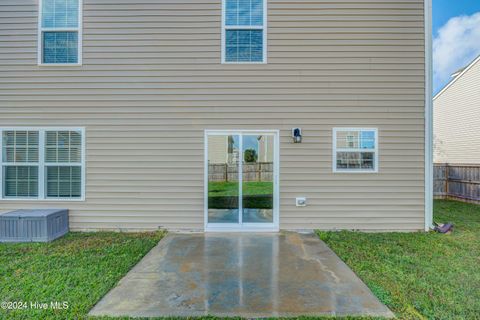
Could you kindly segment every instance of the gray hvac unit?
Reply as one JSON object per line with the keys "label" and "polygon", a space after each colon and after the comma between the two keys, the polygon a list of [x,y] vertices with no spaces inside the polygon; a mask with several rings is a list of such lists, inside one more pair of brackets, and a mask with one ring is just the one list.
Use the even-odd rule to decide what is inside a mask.
{"label": "gray hvac unit", "polygon": [[36,209],[32,210],[16,210],[0,215],[0,242],[48,242],[62,236],[68,232],[68,228],[69,222],[67,209]]}

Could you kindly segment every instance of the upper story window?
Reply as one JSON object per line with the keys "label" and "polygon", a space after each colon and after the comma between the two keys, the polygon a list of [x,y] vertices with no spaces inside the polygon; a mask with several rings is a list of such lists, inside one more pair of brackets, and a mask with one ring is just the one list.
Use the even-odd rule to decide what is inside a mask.
{"label": "upper story window", "polygon": [[0,128],[0,148],[1,152],[0,161],[0,199],[72,200],[82,200],[84,196],[84,130],[77,128]]}
{"label": "upper story window", "polygon": [[361,128],[333,128],[333,172],[378,172],[378,134],[377,129]]}
{"label": "upper story window", "polygon": [[266,0],[223,0],[222,35],[222,62],[227,63],[266,63],[266,10]]}
{"label": "upper story window", "polygon": [[39,64],[54,64],[52,65],[67,64],[77,65],[81,64],[81,40],[82,36],[81,32],[82,18],[81,9],[82,7],[81,0],[39,0],[39,57]]}

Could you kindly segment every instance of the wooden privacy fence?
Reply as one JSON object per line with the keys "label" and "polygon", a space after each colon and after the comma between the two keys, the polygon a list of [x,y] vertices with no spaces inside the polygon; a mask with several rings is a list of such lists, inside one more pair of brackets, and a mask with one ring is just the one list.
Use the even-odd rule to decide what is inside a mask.
{"label": "wooden privacy fence", "polygon": [[468,164],[463,165],[457,164],[434,164],[434,194],[435,198],[450,198],[470,202],[480,203],[480,164],[476,164],[472,165]]}
{"label": "wooden privacy fence", "polygon": [[[273,162],[260,162],[258,163],[243,163],[243,181],[273,181]],[[238,165],[234,164],[209,164],[208,169],[208,180],[211,182],[221,182],[238,181]]]}

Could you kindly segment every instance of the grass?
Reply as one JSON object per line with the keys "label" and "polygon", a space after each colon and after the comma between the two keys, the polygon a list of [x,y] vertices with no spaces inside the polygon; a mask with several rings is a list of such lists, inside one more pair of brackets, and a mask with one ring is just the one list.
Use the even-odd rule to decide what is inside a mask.
{"label": "grass", "polygon": [[28,308],[27,310],[5,310],[0,308],[0,319],[83,319],[96,302],[104,295],[163,237],[164,232],[150,233],[124,233],[100,232],[98,233],[71,233],[62,238],[50,243],[0,244],[0,302],[7,301],[26,301],[28,306],[31,302],[48,303],[58,301],[68,303],[68,309],[46,310]]}
{"label": "grass", "polygon": [[[238,203],[239,187],[238,182],[209,182],[208,203],[208,207],[211,209],[233,209],[238,208]],[[243,207],[246,208],[269,209],[273,209],[273,182],[262,182],[253,181],[249,182],[244,182],[242,191],[243,197]]]}
{"label": "grass", "polygon": [[[370,233],[348,232],[318,232],[319,236],[363,279],[376,295],[402,319],[480,319],[480,206],[450,201],[435,201],[435,221],[453,221],[456,226],[452,235],[429,233]],[[67,301],[70,307],[65,310],[19,310],[8,313],[0,309],[0,319],[85,319],[90,308],[117,283],[119,279],[149,251],[163,237],[163,233],[103,233],[73,233],[52,243],[14,244],[0,244],[0,301],[36,301],[40,302]],[[205,320],[220,319],[213,317],[204,317]],[[321,318],[301,317],[305,320]]]}
{"label": "grass", "polygon": [[[209,197],[220,196],[238,196],[239,192],[238,188],[238,182],[209,182],[208,185],[209,193]],[[273,194],[273,182],[243,182],[243,195],[266,195]]]}
{"label": "grass", "polygon": [[379,298],[383,302],[402,319],[480,319],[480,206],[452,201],[436,201],[434,208],[435,222],[454,222],[456,231],[449,235],[430,233],[370,233],[348,232],[318,232],[319,236],[353,269]]}

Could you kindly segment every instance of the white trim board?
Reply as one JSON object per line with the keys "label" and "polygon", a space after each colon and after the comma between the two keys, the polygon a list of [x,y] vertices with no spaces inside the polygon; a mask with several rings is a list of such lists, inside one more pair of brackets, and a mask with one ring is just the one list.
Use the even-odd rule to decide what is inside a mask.
{"label": "white trim board", "polygon": [[424,198],[425,206],[424,204],[425,231],[429,231],[433,226],[433,102],[432,97],[433,87],[433,83],[432,42],[432,0],[424,0],[425,46],[425,115],[424,128],[425,132],[424,179],[425,188]]}
{"label": "white trim board", "polygon": [[[279,130],[205,130],[204,133],[204,232],[279,232],[279,210],[280,206],[279,175],[280,166],[279,139]],[[239,223],[208,223],[208,137],[215,135],[241,135],[261,134],[272,135],[274,138],[274,186],[273,209],[273,223],[242,223],[242,214],[239,212]],[[241,192],[242,188],[240,188],[239,199],[239,206],[241,207],[242,196]],[[241,180],[242,176],[240,173],[239,178],[239,183],[241,186]],[[242,139],[240,139],[240,150],[242,147]],[[239,172],[241,172],[241,165],[242,161],[240,161],[240,168]]]}
{"label": "white trim board", "polygon": [[434,100],[435,100],[442,94],[447,90],[460,78],[472,68],[476,63],[480,62],[480,55],[471,62],[456,76],[438,93],[437,93],[433,99]]}

